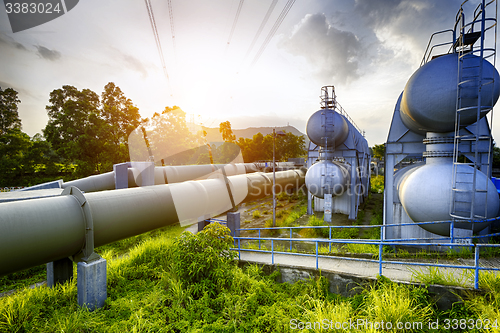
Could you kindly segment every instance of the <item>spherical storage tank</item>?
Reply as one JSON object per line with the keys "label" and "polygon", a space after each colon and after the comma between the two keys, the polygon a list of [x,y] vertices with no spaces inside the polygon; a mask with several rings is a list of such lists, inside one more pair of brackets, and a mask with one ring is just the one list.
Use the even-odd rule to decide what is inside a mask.
{"label": "spherical storage tank", "polygon": [[[411,77],[407,83],[404,90],[401,103],[401,118],[404,124],[411,130],[415,132],[454,132],[457,97],[458,75],[458,54],[454,53],[441,56],[427,63],[416,71]],[[477,94],[478,81],[473,79],[477,74],[481,60],[483,64],[483,84],[494,80],[493,84],[486,84],[481,89],[481,105],[486,107],[480,116],[484,116],[499,98],[500,90],[499,74],[491,63],[476,56],[470,54],[465,56],[464,63],[464,68],[462,72],[462,81],[471,80],[462,84],[461,93],[461,107],[472,107],[471,110],[462,112],[461,125],[466,126],[476,122]]]}
{"label": "spherical storage tank", "polygon": [[338,162],[325,160],[315,164],[309,168],[306,174],[305,179],[306,186],[310,193],[319,198],[323,199],[325,194],[331,194],[334,196],[342,195],[347,189],[350,181],[350,171],[348,166]]}
{"label": "spherical storage tank", "polygon": [[323,147],[329,147],[333,148],[342,144],[347,138],[349,131],[348,123],[344,117],[331,109],[323,109],[313,113],[309,119],[306,126],[306,132],[310,140],[317,145]]}
{"label": "spherical storage tank", "polygon": [[[453,164],[449,160],[429,159],[426,165],[409,170],[400,182],[399,193],[401,203],[409,217],[415,222],[442,221],[450,221],[451,189],[453,170]],[[476,189],[480,191],[475,193],[475,208],[473,213],[483,217],[486,211],[486,218],[492,218],[496,216],[499,208],[499,201],[495,185],[479,170],[476,174]],[[472,199],[472,193],[465,190],[471,190],[474,169],[467,165],[458,165],[457,176],[457,185],[462,192],[456,192],[457,197],[455,201],[457,205],[456,209],[470,213],[470,203]],[[419,225],[430,232],[444,236],[450,236],[450,223]],[[454,222],[454,228],[471,229],[471,222]],[[490,223],[473,223],[473,231],[477,232],[485,228]]]}

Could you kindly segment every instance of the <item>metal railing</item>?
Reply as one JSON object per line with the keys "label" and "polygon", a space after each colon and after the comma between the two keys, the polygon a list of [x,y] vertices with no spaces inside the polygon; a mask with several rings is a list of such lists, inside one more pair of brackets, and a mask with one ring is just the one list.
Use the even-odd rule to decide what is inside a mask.
{"label": "metal railing", "polygon": [[[280,254],[315,257],[316,261],[316,269],[319,269],[319,258],[332,258],[344,260],[371,262],[378,263],[379,267],[379,275],[383,277],[383,264],[391,264],[413,266],[419,266],[449,268],[460,269],[469,269],[474,271],[474,288],[479,289],[479,271],[483,270],[500,271],[500,267],[480,267],[480,249],[489,247],[500,248],[500,244],[495,244],[477,243],[476,240],[480,238],[493,237],[500,236],[500,233],[466,237],[453,237],[453,231],[451,233],[451,237],[419,238],[395,239],[390,240],[378,239],[332,239],[332,229],[353,228],[380,228],[382,237],[384,228],[394,227],[449,223],[452,230],[454,221],[436,221],[434,222],[406,223],[402,224],[378,225],[328,226],[310,226],[288,227],[264,228],[244,228],[236,229],[241,232],[246,231],[258,231],[258,237],[247,237],[233,236],[236,247],[231,249],[238,252],[238,258],[241,259],[241,251],[271,253],[271,261],[274,265],[274,258],[275,254]],[[398,246],[420,247],[435,246],[454,248],[457,247],[474,248],[474,265],[458,265],[416,262],[406,262],[394,260],[384,260],[384,246]],[[365,244],[378,246],[378,259],[373,259],[339,256],[323,255],[319,253],[319,244],[328,244],[330,254],[332,244]],[[293,231],[301,229],[324,229],[329,228],[329,238],[293,238]],[[298,242],[315,243],[315,254],[305,253],[293,252],[293,243],[300,243]],[[290,235],[288,238],[266,237],[261,237],[261,232],[265,230],[289,230]],[[253,241],[251,240],[259,241],[259,249],[242,248],[241,241]],[[283,251],[275,250],[275,242],[289,242],[290,246],[290,251]],[[271,241],[271,250],[263,250],[261,247],[261,241]],[[498,218],[484,220],[468,220],[472,223],[480,223],[497,221]],[[428,242],[430,241],[441,241],[439,242]]]}

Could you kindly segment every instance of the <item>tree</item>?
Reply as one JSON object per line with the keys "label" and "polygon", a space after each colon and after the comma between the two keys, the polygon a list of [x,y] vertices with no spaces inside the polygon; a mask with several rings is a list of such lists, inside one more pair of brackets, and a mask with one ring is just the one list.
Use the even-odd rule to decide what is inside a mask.
{"label": "tree", "polygon": [[61,157],[65,159],[67,163],[78,163],[77,171],[80,176],[86,176],[95,173],[100,173],[102,164],[105,163],[105,154],[109,140],[110,127],[100,115],[99,105],[100,106],[99,96],[94,92],[88,89],[79,90],[73,86],[65,85],[61,89],[57,89],[51,92],[49,102],[52,104],[45,106],[50,120],[43,131],[47,140]]}
{"label": "tree", "polygon": [[21,130],[21,120],[18,114],[18,104],[21,102],[18,98],[18,92],[11,88],[9,88],[2,90],[0,86],[0,135],[6,134],[8,130],[13,129],[17,129]]}
{"label": "tree", "polygon": [[228,121],[220,123],[219,131],[222,135],[222,138],[224,142],[235,142],[236,140],[236,138],[231,128],[231,123]]}
{"label": "tree", "polygon": [[190,163],[199,145],[197,136],[192,134],[189,129],[186,122],[186,113],[177,106],[171,107],[166,107],[161,114],[155,113],[152,118],[145,121],[143,126],[146,128],[147,136],[154,160],[158,163],[163,159],[166,164],[177,165]]}
{"label": "tree", "polygon": [[51,92],[49,103],[46,108],[49,117],[49,121],[43,132],[48,141],[66,163],[77,163],[78,176],[83,176],[112,170],[113,164],[129,161],[128,144],[129,135],[140,125],[140,116],[137,108],[114,83],[110,82],[105,87],[100,99],[96,93],[88,89],[79,90],[72,86],[67,85]]}
{"label": "tree", "polygon": [[139,109],[134,105],[130,99],[126,98],[121,89],[111,82],[104,87],[104,91],[101,96],[102,110],[101,115],[108,126],[109,131],[108,136],[109,142],[107,155],[111,163],[115,164],[129,160],[128,143],[128,139],[133,130],[140,125],[140,118]]}
{"label": "tree", "polygon": [[374,145],[372,148],[373,155],[372,153],[373,158],[377,158],[380,160],[384,159],[385,151],[385,144],[376,145],[378,144]]}
{"label": "tree", "polygon": [[17,186],[22,185],[22,176],[24,175],[26,166],[25,157],[29,150],[30,146],[30,140],[29,136],[18,128],[10,128],[0,136],[0,187],[9,186]]}
{"label": "tree", "polygon": [[307,153],[305,146],[305,140],[303,136],[297,136],[290,132],[285,132],[285,136],[276,136],[276,161],[286,161],[290,158],[301,157],[305,156]]}
{"label": "tree", "polygon": [[[237,143],[241,149],[244,161],[248,163],[251,162],[255,162],[261,160],[272,160],[273,152],[273,138],[271,133],[263,137],[262,133],[256,133],[252,139],[244,138],[239,138]],[[303,136],[297,136],[289,132],[282,136],[277,136],[276,141],[276,161],[285,161],[289,158],[300,157],[304,156],[307,152],[305,148],[305,140]]]}

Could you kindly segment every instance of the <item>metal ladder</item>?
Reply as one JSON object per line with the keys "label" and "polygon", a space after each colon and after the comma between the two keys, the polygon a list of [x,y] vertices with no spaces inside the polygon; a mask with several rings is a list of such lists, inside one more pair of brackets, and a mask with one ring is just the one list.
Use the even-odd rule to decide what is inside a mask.
{"label": "metal ladder", "polygon": [[[497,1],[493,0],[487,3],[483,0],[475,9],[472,21],[465,24],[464,6],[468,1],[464,2],[456,15],[455,34],[459,36],[454,42],[452,51],[458,54],[457,100],[454,139],[452,184],[450,208],[450,216],[455,220],[487,219],[487,199],[488,177],[485,184],[479,184],[478,172],[483,172],[489,177],[490,171],[490,162],[491,151],[489,151],[487,164],[480,160],[479,144],[486,141],[491,150],[492,135],[480,135],[480,120],[485,113],[492,110],[493,105],[486,105],[482,100],[481,92],[483,87],[494,83],[493,78],[483,78],[483,64],[486,58],[491,58],[495,66],[496,41]],[[486,47],[485,42],[486,31],[494,29],[495,41],[492,47]],[[473,156],[472,161],[466,161],[465,156],[460,156],[460,146],[468,145]],[[469,133],[463,130],[466,117],[469,124],[471,116],[475,121],[476,130]],[[490,5],[495,11],[494,17],[486,17],[486,9]],[[485,203],[483,212],[477,211],[476,204],[477,200]],[[477,95],[477,99],[470,97]],[[479,45],[475,46],[479,40]]]}

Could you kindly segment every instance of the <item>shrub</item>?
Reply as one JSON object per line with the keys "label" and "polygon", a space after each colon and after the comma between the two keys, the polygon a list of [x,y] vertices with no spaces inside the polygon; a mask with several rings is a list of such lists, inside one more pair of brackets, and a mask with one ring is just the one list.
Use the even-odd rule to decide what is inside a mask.
{"label": "shrub", "polygon": [[260,218],[261,216],[261,212],[258,210],[254,210],[252,214],[253,218]]}
{"label": "shrub", "polygon": [[371,184],[371,191],[375,193],[383,193],[384,191],[384,176],[382,175],[378,175],[371,177],[370,186]]}
{"label": "shrub", "polygon": [[182,282],[193,286],[193,293],[195,297],[200,297],[205,293],[211,295],[215,295],[223,288],[230,284],[232,277],[231,273],[237,253],[229,250],[234,241],[228,228],[217,223],[212,223],[202,231],[194,235],[189,232],[185,232],[173,242],[173,256],[172,261],[174,272]]}

